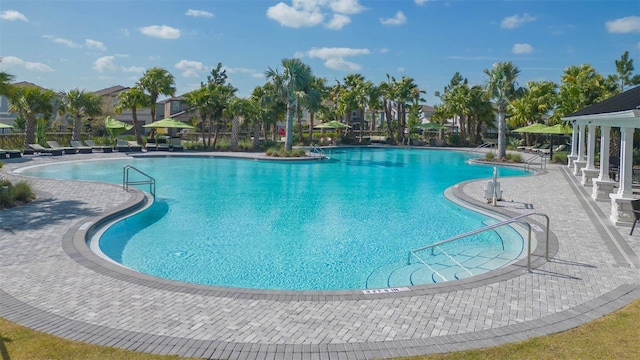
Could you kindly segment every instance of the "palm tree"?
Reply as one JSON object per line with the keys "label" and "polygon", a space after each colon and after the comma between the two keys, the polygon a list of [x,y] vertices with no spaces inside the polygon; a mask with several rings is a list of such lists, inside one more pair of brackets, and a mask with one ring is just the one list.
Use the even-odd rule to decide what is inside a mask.
{"label": "palm tree", "polygon": [[[3,95],[9,97],[11,94],[12,86],[11,82],[12,83],[15,77],[15,76],[4,71],[0,71],[0,96]],[[2,59],[0,57],[0,63]]]}
{"label": "palm tree", "polygon": [[521,95],[522,89],[518,86],[516,81],[520,71],[511,61],[506,62],[499,62],[494,64],[492,69],[485,69],[484,72],[488,77],[486,88],[490,98],[494,100],[497,107],[498,117],[498,158],[502,159],[506,157],[506,112],[508,103]]}
{"label": "palm tree", "polygon": [[365,84],[366,102],[366,106],[371,114],[370,131],[376,131],[376,125],[377,113],[382,107],[382,95],[379,87],[372,82],[368,80]]}
{"label": "palm tree", "polygon": [[309,113],[309,124],[308,135],[309,143],[312,143],[313,139],[313,133],[315,114],[320,111],[322,104],[323,100],[328,92],[326,85],[326,78],[316,77],[314,75],[308,85],[307,97],[305,99],[304,105],[307,109]]}
{"label": "palm tree", "polygon": [[[156,118],[156,105],[159,95],[174,96],[176,91],[174,78],[172,74],[164,68],[158,67],[154,67],[147,70],[139,80],[136,86],[147,92],[149,96],[151,107],[151,122],[155,122]],[[154,133],[154,129],[152,129],[152,134]]]}
{"label": "palm tree", "polygon": [[265,73],[266,77],[271,80],[281,97],[286,100],[287,108],[287,118],[286,131],[285,150],[291,150],[293,145],[293,120],[298,105],[299,93],[304,91],[312,77],[312,72],[310,67],[297,58],[291,59],[282,59],[283,72],[281,73],[276,69],[269,68]]}
{"label": "palm tree", "polygon": [[24,147],[27,148],[29,144],[35,144],[37,119],[38,115],[48,118],[52,115],[54,107],[53,104],[56,98],[56,94],[50,90],[32,86],[21,86],[13,88],[13,92],[9,101],[9,112],[15,112],[25,119],[25,130]]}
{"label": "palm tree", "polygon": [[82,129],[82,119],[99,115],[101,111],[102,98],[98,95],[86,92],[84,90],[74,89],[68,92],[63,92],[59,105],[58,112],[60,115],[67,114],[71,115],[73,119],[72,140],[79,141]]}
{"label": "palm tree", "polygon": [[141,131],[138,123],[137,114],[137,109],[148,107],[151,105],[150,96],[144,93],[142,89],[138,87],[134,87],[118,93],[118,103],[114,109],[116,113],[120,114],[125,110],[131,110],[132,114],[132,119],[136,140],[138,144],[142,144]]}

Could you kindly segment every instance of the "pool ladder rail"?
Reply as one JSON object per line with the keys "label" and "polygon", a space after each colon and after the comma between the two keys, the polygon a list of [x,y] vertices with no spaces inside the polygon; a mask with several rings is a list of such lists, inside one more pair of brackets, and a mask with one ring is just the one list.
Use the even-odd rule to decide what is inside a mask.
{"label": "pool ladder rail", "polygon": [[325,159],[329,159],[329,158],[326,154],[322,148],[315,144],[312,144],[309,149],[308,154],[308,156],[313,157],[317,157]]}
{"label": "pool ladder rail", "polygon": [[468,237],[477,234],[514,223],[518,223],[527,227],[528,232],[527,249],[527,269],[531,273],[531,259],[532,225],[519,219],[535,215],[543,216],[546,220],[546,228],[545,232],[546,238],[546,246],[545,259],[549,262],[549,235],[550,219],[546,214],[533,212],[530,212],[525,214],[519,215],[497,223],[451,237],[433,244],[411,250],[408,253],[407,265],[410,265],[413,256],[417,259],[436,275],[446,281],[448,280],[440,273],[429,265],[427,261],[418,256],[416,253],[426,250],[431,249],[433,254],[434,249],[437,249],[450,259],[458,266],[467,272],[472,275],[470,271],[441,248],[441,245]]}
{"label": "pool ladder rail", "polygon": [[[130,185],[149,185],[149,191],[155,201],[156,187],[156,182],[154,178],[138,169],[130,165],[126,165],[123,169],[123,189],[127,192]],[[130,180],[129,175],[130,169],[137,173],[146,178],[142,180]]]}

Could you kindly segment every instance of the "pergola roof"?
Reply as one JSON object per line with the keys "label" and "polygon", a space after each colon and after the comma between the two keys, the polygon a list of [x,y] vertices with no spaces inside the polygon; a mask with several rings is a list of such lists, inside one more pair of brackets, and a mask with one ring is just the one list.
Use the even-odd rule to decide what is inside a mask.
{"label": "pergola roof", "polygon": [[561,119],[582,124],[589,124],[616,127],[621,127],[640,128],[640,86],[631,89],[603,101],[580,110]]}

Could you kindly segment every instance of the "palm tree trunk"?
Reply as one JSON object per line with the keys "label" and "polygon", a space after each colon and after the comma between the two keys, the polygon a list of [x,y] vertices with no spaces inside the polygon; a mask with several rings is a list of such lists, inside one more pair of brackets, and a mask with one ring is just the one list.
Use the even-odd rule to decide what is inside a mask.
{"label": "palm tree trunk", "polygon": [[72,140],[77,141],[81,140],[80,139],[80,135],[82,128],[82,123],[80,115],[76,115],[74,119],[73,126],[72,136]]}
{"label": "palm tree trunk", "polygon": [[506,157],[506,124],[505,115],[506,115],[504,111],[499,111],[498,116],[498,159],[502,159]]}
{"label": "palm tree trunk", "polygon": [[[259,145],[260,132],[261,128],[260,123],[256,121],[256,122],[253,126],[253,137],[252,148],[254,151],[258,149]],[[265,138],[266,140],[266,135]]]}
{"label": "palm tree trunk", "polygon": [[138,144],[142,144],[142,140],[139,125],[138,127],[137,112],[135,108],[132,108],[132,117],[134,129],[136,140]]}
{"label": "palm tree trunk", "polygon": [[29,144],[34,144],[35,142],[36,124],[36,120],[35,118],[31,116],[27,116],[26,118],[25,125],[25,130],[24,147],[27,148]]}
{"label": "palm tree trunk", "polygon": [[309,117],[310,121],[308,134],[309,138],[309,144],[312,144],[313,142],[313,135],[314,119],[314,115],[316,115],[312,112],[310,112],[310,116]]}
{"label": "palm tree trunk", "polygon": [[293,123],[294,113],[292,110],[292,106],[293,106],[290,101],[287,105],[287,120],[285,132],[285,148],[286,150],[290,150],[292,149],[293,139],[292,140],[293,132]]}
{"label": "palm tree trunk", "polygon": [[237,150],[239,131],[239,120],[237,116],[233,116],[232,120],[231,143],[231,148],[232,152]]}

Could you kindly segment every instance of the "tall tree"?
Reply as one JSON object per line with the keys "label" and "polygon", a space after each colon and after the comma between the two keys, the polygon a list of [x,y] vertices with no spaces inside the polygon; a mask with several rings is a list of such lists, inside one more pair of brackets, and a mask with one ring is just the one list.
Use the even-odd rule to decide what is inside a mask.
{"label": "tall tree", "polygon": [[282,59],[283,72],[280,72],[276,69],[269,68],[264,74],[272,81],[279,94],[286,100],[287,108],[286,139],[285,142],[285,148],[291,151],[293,144],[293,122],[298,104],[299,94],[307,86],[313,75],[310,67],[297,58],[290,59]]}
{"label": "tall tree", "polygon": [[308,84],[307,96],[304,103],[305,108],[308,110],[309,116],[309,123],[308,136],[309,144],[311,144],[313,140],[313,132],[315,116],[320,110],[323,100],[327,94],[328,90],[326,84],[326,79],[324,78],[313,76]]}
{"label": "tall tree", "polygon": [[634,69],[633,60],[629,58],[629,52],[626,50],[619,60],[615,60],[616,74],[611,75],[611,79],[616,82],[619,86],[621,92],[625,92],[625,87],[632,86],[640,84],[640,74],[633,74]]}
{"label": "tall tree", "polygon": [[131,110],[132,114],[132,119],[136,140],[138,144],[142,144],[141,132],[137,117],[137,111],[139,109],[151,106],[150,96],[144,93],[142,89],[138,87],[134,87],[118,93],[118,103],[114,109],[116,113],[120,114],[125,110]]}
{"label": "tall tree", "polygon": [[[13,88],[12,83],[14,80],[15,76],[4,71],[0,71],[0,95],[3,95],[9,97],[11,94],[12,86]],[[0,63],[2,61],[1,57],[0,59]]]}
{"label": "tall tree", "polygon": [[25,119],[25,130],[24,147],[27,148],[29,144],[35,143],[36,139],[36,134],[37,118],[40,116],[44,118],[50,118],[53,113],[56,95],[53,91],[33,86],[20,86],[14,88],[11,96],[9,99],[9,112],[15,112]]}
{"label": "tall tree", "polygon": [[74,89],[67,92],[63,92],[59,105],[58,112],[60,115],[67,114],[73,118],[72,139],[79,142],[82,129],[82,122],[86,119],[95,116],[100,115],[102,108],[102,98],[98,95],[77,89]]}
{"label": "tall tree", "polygon": [[[142,89],[149,95],[151,106],[150,110],[151,112],[151,122],[156,122],[156,105],[159,95],[175,96],[176,89],[175,86],[175,81],[173,75],[166,69],[159,67],[154,67],[147,70],[139,80],[136,86]],[[154,129],[152,129],[152,134],[154,133]]]}
{"label": "tall tree", "polygon": [[485,69],[484,72],[488,77],[486,88],[490,98],[494,100],[497,107],[498,117],[498,158],[502,159],[506,157],[506,113],[509,102],[520,96],[522,90],[518,85],[516,81],[520,71],[518,67],[509,61],[507,62],[499,62],[494,64],[492,69]]}

